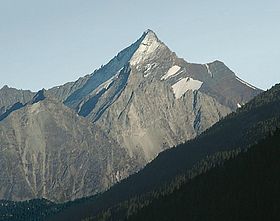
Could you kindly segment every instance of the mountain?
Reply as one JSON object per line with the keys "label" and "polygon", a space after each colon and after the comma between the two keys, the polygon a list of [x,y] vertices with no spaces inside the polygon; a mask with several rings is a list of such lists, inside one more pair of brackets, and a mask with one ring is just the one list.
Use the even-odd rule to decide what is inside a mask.
{"label": "mountain", "polygon": [[167,192],[175,190],[183,184],[214,167],[218,166],[227,160],[236,156],[241,152],[246,152],[248,148],[252,147],[265,138],[276,131],[280,126],[280,85],[276,85],[271,89],[261,94],[255,98],[236,112],[231,114],[194,139],[169,150],[163,152],[153,161],[147,165],[144,169],[115,185],[109,190],[96,196],[79,200],[65,205],[66,209],[57,215],[50,218],[50,220],[70,220],[80,220],[89,217],[93,217],[93,220],[103,217],[101,220],[122,220],[134,211],[140,205],[145,205],[151,201],[151,199],[159,197],[163,188]]}
{"label": "mountain", "polygon": [[42,90],[36,93],[12,89],[5,87],[0,90],[0,149],[2,153],[0,157],[1,168],[5,168],[0,174],[3,178],[0,182],[0,198],[8,200],[24,200],[38,198],[43,198],[57,202],[65,201],[88,196],[104,191],[117,182],[138,171],[154,159],[161,152],[195,137],[236,109],[240,107],[262,91],[238,78],[235,74],[220,61],[216,61],[206,64],[195,64],[189,63],[178,57],[162,42],[158,38],[153,31],[148,30],[134,43],[122,51],[107,64],[92,73],[72,82],[46,90]]}
{"label": "mountain", "polygon": [[126,148],[131,156],[135,156],[139,161],[139,165],[144,165],[152,160],[163,150],[193,138],[233,111],[247,102],[262,91],[238,78],[234,73],[221,62],[217,61],[207,64],[195,64],[189,63],[179,58],[162,42],[158,38],[153,31],[148,30],[133,44],[122,51],[107,64],[94,72],[72,83],[50,89],[48,92],[62,101],[67,106],[75,110],[80,116],[84,116],[99,126],[118,142],[122,146]]}
{"label": "mountain", "polygon": [[73,111],[65,106],[60,102],[53,98],[44,95],[44,91],[39,91],[31,101],[16,111],[9,114],[0,124],[0,161],[1,169],[0,174],[1,180],[0,195],[0,199],[22,200],[38,198],[45,198],[57,202],[79,198],[97,193],[103,191],[121,178],[127,176],[137,169],[132,166],[136,165],[123,149],[115,142],[107,137],[103,131],[97,126],[80,117]]}

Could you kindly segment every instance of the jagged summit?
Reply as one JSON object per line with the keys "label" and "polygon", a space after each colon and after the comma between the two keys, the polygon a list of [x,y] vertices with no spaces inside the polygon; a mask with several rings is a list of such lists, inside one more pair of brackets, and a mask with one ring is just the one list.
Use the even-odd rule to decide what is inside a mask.
{"label": "jagged summit", "polygon": [[45,99],[46,97],[46,91],[43,87],[43,89],[39,90],[33,98],[31,102],[31,104],[37,103]]}
{"label": "jagged summit", "polygon": [[152,30],[151,29],[147,29],[146,32],[145,30],[143,36],[144,34],[145,38],[149,37],[147,38],[153,38],[155,40],[159,40],[156,33]]}
{"label": "jagged summit", "polygon": [[154,30],[148,29],[144,31],[144,34],[151,33],[156,33],[153,31]]}
{"label": "jagged summit", "polygon": [[151,30],[148,30],[144,32],[144,38],[142,38],[141,43],[138,48],[133,55],[130,60],[130,64],[132,65],[136,65],[140,63],[147,61],[145,60],[150,60],[155,54],[158,50],[164,47],[167,48],[158,38],[156,34]]}
{"label": "jagged summit", "polygon": [[4,85],[0,90],[4,89],[2,90],[6,89],[9,89],[9,86],[8,85]]}
{"label": "jagged summit", "polygon": [[[46,90],[44,89],[42,89],[35,94],[32,99],[31,99],[27,102],[22,102],[25,100],[21,100],[17,102],[12,105],[7,107],[5,110],[5,112],[0,112],[0,121],[4,120],[6,118],[12,113],[27,106],[28,105],[32,105],[41,101],[45,99],[47,97],[45,96]],[[27,95],[23,94],[23,98],[25,96],[32,96],[29,94]],[[11,89],[7,87],[5,87],[11,90],[17,90],[15,89]]]}
{"label": "jagged summit", "polygon": [[142,38],[142,40],[146,38],[147,37],[153,37],[155,41],[156,40],[159,40],[156,33],[152,30],[150,29],[148,29],[144,31],[142,35],[139,39],[141,40]]}

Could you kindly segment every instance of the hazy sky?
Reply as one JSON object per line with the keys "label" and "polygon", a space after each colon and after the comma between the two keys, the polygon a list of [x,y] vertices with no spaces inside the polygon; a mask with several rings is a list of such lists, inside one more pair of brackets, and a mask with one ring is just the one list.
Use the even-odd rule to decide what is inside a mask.
{"label": "hazy sky", "polygon": [[181,57],[190,62],[204,63],[213,61],[217,59],[223,61],[241,78],[263,89],[269,88],[277,82],[280,82],[280,0],[237,0],[233,1],[221,0],[196,0],[191,1],[185,0],[99,0],[0,0],[0,88],[6,84],[10,86],[25,89],[37,90],[41,88],[48,88],[71,81],[92,72],[97,68],[106,63],[122,49],[138,39],[146,29],[150,28],[156,32],[159,38]]}

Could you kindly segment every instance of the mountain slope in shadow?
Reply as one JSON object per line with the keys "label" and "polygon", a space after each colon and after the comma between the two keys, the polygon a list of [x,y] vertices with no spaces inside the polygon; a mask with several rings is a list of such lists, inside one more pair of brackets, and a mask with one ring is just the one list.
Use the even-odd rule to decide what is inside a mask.
{"label": "mountain slope in shadow", "polygon": [[280,216],[280,194],[279,190],[280,184],[280,179],[279,175],[280,167],[279,159],[280,153],[280,129],[273,136],[269,136],[263,141],[237,156],[237,157],[226,162],[222,166],[212,169],[206,173],[195,178],[170,194],[151,200],[150,204],[139,210],[135,209],[134,214],[125,220],[133,221],[144,220],[162,221],[177,220],[207,220],[211,221],[228,220],[279,220]]}

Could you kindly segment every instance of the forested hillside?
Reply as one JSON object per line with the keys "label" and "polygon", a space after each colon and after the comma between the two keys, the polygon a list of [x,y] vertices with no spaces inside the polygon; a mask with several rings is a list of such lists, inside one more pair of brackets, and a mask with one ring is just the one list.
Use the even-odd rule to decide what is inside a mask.
{"label": "forested hillside", "polygon": [[[137,209],[137,202],[134,208],[133,215],[125,220],[137,221],[144,220],[162,221],[177,220],[206,220],[210,221],[227,220],[280,220],[280,178],[279,174],[280,168],[280,129],[274,135],[267,138],[247,151],[242,153],[235,158],[228,161],[222,166],[212,169],[206,173],[195,178],[191,181],[186,183],[170,194],[159,193],[159,197],[153,198],[148,205],[141,209]],[[117,220],[113,216],[111,220]],[[110,215],[110,210],[106,212]]]}

